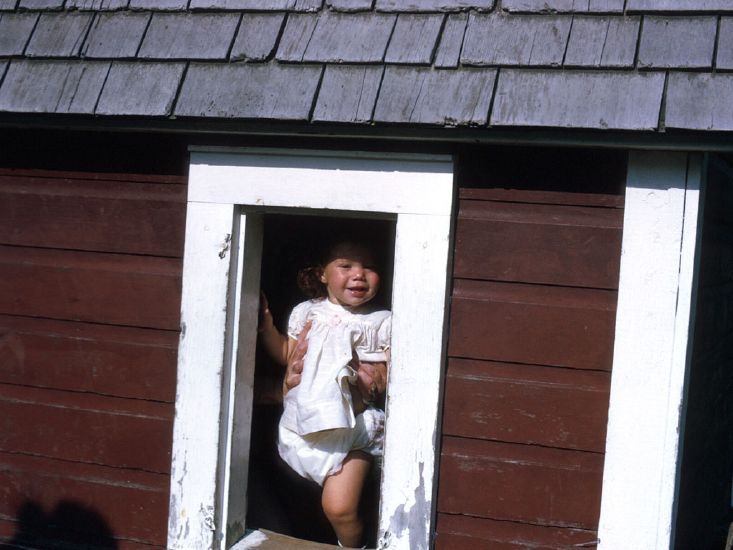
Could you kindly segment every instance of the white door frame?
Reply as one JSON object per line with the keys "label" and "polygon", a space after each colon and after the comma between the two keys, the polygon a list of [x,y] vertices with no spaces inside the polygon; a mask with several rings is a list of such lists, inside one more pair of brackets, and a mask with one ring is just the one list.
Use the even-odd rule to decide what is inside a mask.
{"label": "white door frame", "polygon": [[433,529],[439,408],[445,333],[445,318],[451,220],[454,192],[452,159],[446,156],[284,150],[201,148],[191,153],[183,276],[182,307],[172,464],[168,548],[182,549],[225,549],[243,533],[251,414],[253,365],[262,232],[261,215],[268,207],[310,209],[389,214],[396,217],[392,360],[388,385],[386,434],[379,522],[380,549],[428,550]]}
{"label": "white door frame", "polygon": [[599,531],[599,550],[669,550],[673,544],[686,389],[692,342],[702,208],[701,201],[704,179],[702,155],[674,152],[636,151],[629,154],[617,315]]}

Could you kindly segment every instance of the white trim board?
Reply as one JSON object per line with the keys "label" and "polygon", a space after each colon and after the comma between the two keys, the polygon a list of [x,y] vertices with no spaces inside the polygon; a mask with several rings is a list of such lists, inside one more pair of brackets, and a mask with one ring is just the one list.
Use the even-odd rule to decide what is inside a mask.
{"label": "white trim board", "polygon": [[392,359],[388,388],[386,437],[379,525],[380,550],[428,550],[433,530],[436,456],[453,190],[453,167],[450,157],[419,155],[381,155],[373,153],[340,153],[253,149],[192,151],[183,275],[182,324],[174,430],[168,547],[176,549],[225,549],[243,533],[246,510],[243,502],[246,480],[252,392],[251,382],[262,232],[260,215],[268,209],[297,208],[293,213],[332,211],[335,215],[351,212],[354,216],[396,215]]}
{"label": "white trim board", "polygon": [[680,440],[686,377],[691,346],[692,314],[700,223],[699,214],[702,178],[702,156],[679,153],[653,152],[631,152],[629,158],[625,205],[619,291],[599,532],[599,550],[670,550],[672,542],[679,467],[681,456]]}

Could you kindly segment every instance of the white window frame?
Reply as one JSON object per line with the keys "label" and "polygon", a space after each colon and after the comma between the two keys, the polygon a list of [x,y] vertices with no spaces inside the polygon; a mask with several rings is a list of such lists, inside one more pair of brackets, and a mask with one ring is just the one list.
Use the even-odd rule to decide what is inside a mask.
{"label": "white window frame", "polygon": [[680,152],[634,151],[629,155],[616,326],[599,529],[599,550],[668,550],[673,547],[687,381],[691,355],[702,217],[701,199],[704,187],[703,155]]}
{"label": "white window frame", "polygon": [[384,215],[396,217],[392,358],[388,388],[386,434],[379,521],[379,548],[403,550],[429,549],[434,528],[434,503],[439,412],[445,336],[445,318],[454,186],[452,158],[445,156],[287,150],[202,148],[191,152],[184,259],[181,324],[172,463],[168,548],[181,549],[227,549],[244,531],[255,343],[262,237],[262,214],[270,208],[312,209],[367,216]]}

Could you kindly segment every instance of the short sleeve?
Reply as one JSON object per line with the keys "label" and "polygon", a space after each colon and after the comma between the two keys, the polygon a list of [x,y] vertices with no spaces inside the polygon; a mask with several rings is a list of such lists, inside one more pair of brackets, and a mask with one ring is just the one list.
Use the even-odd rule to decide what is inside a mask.
{"label": "short sleeve", "polygon": [[392,317],[390,313],[383,321],[380,326],[378,330],[378,345],[381,350],[387,350],[391,348],[391,339],[392,321]]}
{"label": "short sleeve", "polygon": [[307,320],[308,314],[311,308],[312,302],[310,301],[299,303],[293,310],[289,318],[287,331],[290,338],[297,339],[304,327]]}

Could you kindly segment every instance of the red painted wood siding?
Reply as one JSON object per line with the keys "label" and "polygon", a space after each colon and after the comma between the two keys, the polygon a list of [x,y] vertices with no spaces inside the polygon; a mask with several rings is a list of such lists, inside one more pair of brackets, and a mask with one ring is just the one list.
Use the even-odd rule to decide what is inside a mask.
{"label": "red painted wood siding", "polygon": [[442,433],[436,542],[437,550],[484,549],[562,548],[595,543],[600,502],[621,241],[622,197],[612,193],[601,194],[530,189],[473,188],[465,181],[459,197]]}
{"label": "red painted wood siding", "polygon": [[162,548],[166,542],[173,409],[179,322],[181,270],[185,212],[185,177],[0,169],[0,488],[0,543],[31,536],[34,544],[57,540],[95,541],[121,549]]}

